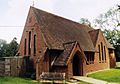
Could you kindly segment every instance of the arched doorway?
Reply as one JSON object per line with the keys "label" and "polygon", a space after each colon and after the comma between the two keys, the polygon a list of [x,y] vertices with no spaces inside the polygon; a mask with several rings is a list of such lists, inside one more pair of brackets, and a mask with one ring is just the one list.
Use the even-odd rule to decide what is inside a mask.
{"label": "arched doorway", "polygon": [[77,52],[74,56],[73,59],[73,66],[72,64],[73,68],[73,76],[82,76],[83,74],[83,67],[82,60],[80,56],[80,53]]}

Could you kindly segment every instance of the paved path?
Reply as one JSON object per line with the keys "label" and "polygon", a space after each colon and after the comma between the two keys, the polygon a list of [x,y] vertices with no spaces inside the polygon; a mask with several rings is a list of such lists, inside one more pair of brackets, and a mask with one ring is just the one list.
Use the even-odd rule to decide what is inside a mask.
{"label": "paved path", "polygon": [[116,67],[120,67],[120,62],[116,62]]}
{"label": "paved path", "polygon": [[74,76],[73,79],[74,79],[86,82],[93,84],[108,84],[108,82],[101,80],[95,79],[90,77],[80,76]]}

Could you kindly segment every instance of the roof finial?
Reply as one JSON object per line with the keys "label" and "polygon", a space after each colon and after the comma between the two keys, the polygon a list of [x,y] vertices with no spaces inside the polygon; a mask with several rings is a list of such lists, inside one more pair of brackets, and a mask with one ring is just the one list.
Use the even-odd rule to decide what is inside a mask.
{"label": "roof finial", "polygon": [[32,7],[33,6],[34,8],[34,0],[33,1]]}

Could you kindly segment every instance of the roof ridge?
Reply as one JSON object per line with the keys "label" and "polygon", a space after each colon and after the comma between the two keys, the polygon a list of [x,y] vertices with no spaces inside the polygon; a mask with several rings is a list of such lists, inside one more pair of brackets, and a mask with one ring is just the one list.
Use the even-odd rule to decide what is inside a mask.
{"label": "roof ridge", "polygon": [[[55,16],[53,17],[57,17],[68,21],[74,22],[73,23],[77,24],[87,27],[89,26],[82,24],[80,24],[80,23],[73,20],[69,19],[65,17],[60,16],[56,14],[46,11],[43,10],[32,6],[29,6],[32,8],[36,10],[38,10],[49,14]],[[90,28],[91,28],[93,27],[88,27]]]}
{"label": "roof ridge", "polygon": [[63,43],[63,45],[75,43],[78,41],[70,41],[68,42]]}
{"label": "roof ridge", "polygon": [[[67,44],[73,43],[77,41],[79,44],[80,42],[80,44],[85,51],[94,51],[94,47],[91,39],[87,31],[86,32],[86,28],[88,28],[87,26],[83,25],[68,19],[52,14],[45,11],[43,11],[37,8],[33,7],[31,7],[33,11],[37,21],[41,30],[41,32],[42,32],[44,36],[46,41],[47,41],[48,46],[50,46],[52,48],[63,48],[63,43],[64,45]],[[48,37],[50,36],[51,38]],[[50,32],[47,32],[48,31]],[[89,45],[86,45],[87,44]]]}
{"label": "roof ridge", "polygon": [[102,30],[100,29],[92,29],[94,30],[90,30],[89,32],[98,31]]}

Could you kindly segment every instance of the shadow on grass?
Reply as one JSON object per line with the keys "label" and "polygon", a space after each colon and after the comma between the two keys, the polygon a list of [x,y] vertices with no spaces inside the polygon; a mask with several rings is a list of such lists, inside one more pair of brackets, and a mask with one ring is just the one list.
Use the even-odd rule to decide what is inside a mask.
{"label": "shadow on grass", "polygon": [[116,67],[115,69],[120,69],[120,67]]}

